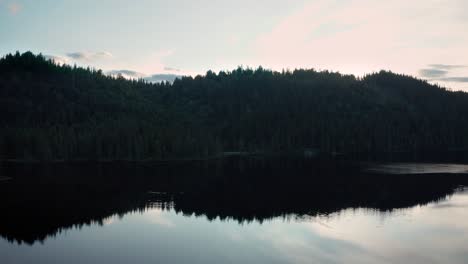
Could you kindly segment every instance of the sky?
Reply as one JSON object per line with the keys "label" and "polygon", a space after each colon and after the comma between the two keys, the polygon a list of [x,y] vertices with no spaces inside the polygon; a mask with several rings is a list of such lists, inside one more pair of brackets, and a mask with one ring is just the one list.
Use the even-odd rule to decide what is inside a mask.
{"label": "sky", "polygon": [[152,77],[156,79],[176,75],[191,75],[202,74],[209,70],[231,70],[239,66],[262,67],[275,70],[305,68],[336,71],[362,76],[382,69],[415,76],[454,90],[468,90],[468,0],[393,0],[389,1],[373,0],[240,0],[235,1],[215,0],[173,0],[169,1],[153,0],[0,0],[0,56],[17,51],[31,51],[45,55],[59,62],[98,68],[112,74],[121,74],[128,77]]}

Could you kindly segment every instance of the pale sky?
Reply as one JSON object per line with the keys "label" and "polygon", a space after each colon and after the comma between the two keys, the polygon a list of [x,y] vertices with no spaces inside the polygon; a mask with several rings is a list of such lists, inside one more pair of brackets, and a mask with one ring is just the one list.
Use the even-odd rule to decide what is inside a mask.
{"label": "pale sky", "polygon": [[156,74],[201,74],[209,70],[231,70],[240,65],[254,67],[261,66],[275,70],[302,68],[324,69],[360,75],[385,69],[426,79],[452,89],[468,89],[468,0],[393,0],[389,1],[369,0],[268,0],[209,1],[205,0],[173,0],[169,1],[151,0],[0,0],[0,55],[18,51],[31,51],[53,57],[58,61],[103,69],[107,72],[121,72],[125,75],[138,77]]}

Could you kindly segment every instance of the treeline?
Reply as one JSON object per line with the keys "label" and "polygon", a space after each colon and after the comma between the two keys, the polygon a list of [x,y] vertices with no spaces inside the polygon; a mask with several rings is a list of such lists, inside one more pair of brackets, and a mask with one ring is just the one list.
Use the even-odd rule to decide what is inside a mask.
{"label": "treeline", "polygon": [[5,55],[0,61],[0,158],[5,159],[58,160],[91,159],[127,159],[131,160],[192,158],[214,156],[226,152],[299,153],[309,150],[332,153],[417,152],[457,150],[467,150],[468,143],[468,93],[453,92],[411,77],[383,71],[360,78],[328,71],[300,70],[277,72],[261,68],[255,69],[239,68],[230,72],[207,72],[205,76],[184,77],[171,83],[149,83],[143,80],[129,80],[107,76],[99,70],[66,65],[57,65],[41,56],[28,52]]}

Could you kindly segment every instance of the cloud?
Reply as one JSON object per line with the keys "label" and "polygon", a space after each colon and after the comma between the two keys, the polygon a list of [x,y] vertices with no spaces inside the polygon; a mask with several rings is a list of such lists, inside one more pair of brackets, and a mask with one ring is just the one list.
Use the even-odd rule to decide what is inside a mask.
{"label": "cloud", "polygon": [[7,7],[9,12],[11,15],[15,15],[19,13],[22,9],[22,7],[19,3],[13,2],[11,3],[9,3]]}
{"label": "cloud", "polygon": [[99,60],[101,59],[112,58],[113,56],[110,52],[104,51],[100,51],[102,52],[75,52],[67,53],[66,56],[72,59],[78,60],[91,61]]}
{"label": "cloud", "polygon": [[468,66],[466,65],[457,65],[439,64],[432,64],[428,65],[428,66],[435,69],[446,70],[458,69],[463,68],[467,68]]}
{"label": "cloud", "polygon": [[448,82],[466,83],[468,83],[468,77],[444,77],[446,78],[441,78],[437,80]]}
{"label": "cloud", "polygon": [[[468,42],[468,35],[460,33],[466,31],[466,23],[456,18],[462,16],[460,4],[467,1],[442,1],[438,0],[412,1],[399,0],[391,1],[358,0],[350,1],[341,1],[316,0],[307,2],[301,7],[296,9],[273,24],[270,29],[258,33],[251,45],[254,64],[278,70],[301,67],[332,70],[360,75],[382,69],[391,70],[412,75],[420,73],[438,74],[434,72],[420,72],[420,65],[427,65],[433,61],[446,61],[450,64],[436,64],[424,68],[449,71],[456,69],[460,70],[468,56],[466,49]],[[439,72],[439,77],[449,77],[443,75]]]}
{"label": "cloud", "polygon": [[438,64],[429,64],[429,68],[419,70],[419,75],[424,78],[428,78],[431,81],[447,82],[454,83],[468,83],[468,77],[464,76],[456,76],[459,74],[466,74],[462,71],[456,71],[460,69],[468,68],[468,66],[464,65]]}
{"label": "cloud", "polygon": [[447,75],[448,73],[448,71],[447,70],[435,69],[421,69],[420,71],[419,69],[419,74],[421,77],[432,78],[439,78]]}
{"label": "cloud", "polygon": [[177,78],[183,77],[181,76],[183,75],[171,74],[167,74],[157,73],[149,75],[139,72],[131,70],[121,69],[123,70],[115,70],[107,71],[106,74],[112,76],[116,77],[120,75],[121,76],[127,79],[139,79],[141,78],[149,82],[157,83],[166,81],[172,83]]}
{"label": "cloud", "polygon": [[60,56],[52,55],[43,55],[47,60],[51,60],[56,63],[61,65],[64,64],[69,64],[70,62],[70,60],[68,58]]}
{"label": "cloud", "polygon": [[451,201],[444,201],[442,202],[430,205],[431,208],[439,209],[454,208],[459,208],[463,209],[468,207],[468,205],[466,204],[460,204],[454,203]]}
{"label": "cloud", "polygon": [[145,77],[146,75],[142,73],[135,71],[129,70],[125,70],[125,69],[123,70],[112,70],[105,73],[108,75],[114,76],[118,76],[120,75],[127,79],[136,79]]}
{"label": "cloud", "polygon": [[67,53],[67,56],[74,59],[84,59],[88,57],[88,55],[82,52],[76,52],[72,53]]}
{"label": "cloud", "polygon": [[181,75],[171,74],[154,74],[150,76],[145,78],[144,79],[150,82],[156,82],[154,83],[161,82],[165,81],[173,83],[175,79],[182,77]]}

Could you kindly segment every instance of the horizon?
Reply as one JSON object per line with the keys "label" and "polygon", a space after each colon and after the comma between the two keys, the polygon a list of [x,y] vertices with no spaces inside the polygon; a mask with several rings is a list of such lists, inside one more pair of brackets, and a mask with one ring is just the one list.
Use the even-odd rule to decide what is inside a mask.
{"label": "horizon", "polygon": [[382,4],[366,0],[347,1],[343,0],[319,1],[294,0],[287,3],[277,0],[273,1],[252,3],[245,1],[234,3],[226,1],[195,3],[180,1],[165,2],[144,0],[133,2],[104,0],[97,3],[89,0],[77,2],[69,0],[58,2],[50,0],[38,4],[30,0],[0,0],[0,35],[10,36],[0,43],[0,56],[17,51],[38,53],[60,62],[101,69],[106,72],[124,73],[129,77],[137,78],[163,74],[168,75],[197,75],[212,70],[217,72],[233,69],[239,66],[255,68],[259,66],[277,71],[285,69],[308,68],[351,74],[358,76],[383,70],[414,76],[453,90],[468,90],[468,53],[464,52],[468,44],[468,17],[462,12],[468,8],[468,3],[461,0],[442,1],[438,0],[405,2],[400,0]]}
{"label": "horizon", "polygon": [[118,71],[105,71],[102,69],[90,66],[73,64],[55,60],[49,56],[40,53],[36,54],[31,51],[27,51],[23,53],[16,51],[17,52],[7,54],[0,57],[0,60],[5,58],[9,55],[14,56],[17,54],[21,56],[29,52],[30,53],[35,56],[41,56],[45,60],[53,63],[59,67],[63,66],[74,67],[92,71],[100,71],[105,75],[109,77],[117,78],[121,77],[127,80],[142,80],[151,83],[156,83],[169,82],[171,85],[176,79],[180,79],[184,77],[189,77],[193,78],[201,76],[206,77],[209,71],[215,75],[223,73],[229,74],[239,69],[256,71],[260,69],[274,73],[290,73],[292,74],[296,71],[313,71],[319,73],[336,73],[342,76],[351,76],[355,78],[359,81],[368,76],[377,74],[384,72],[408,77],[423,81],[429,84],[438,86],[439,88],[455,92],[460,91],[468,93],[468,90],[458,90],[435,83],[432,83],[426,79],[411,75],[381,69],[377,71],[366,73],[360,76],[352,73],[342,73],[338,71],[333,71],[326,69],[304,68],[300,68],[276,70],[264,67],[260,65],[256,67],[252,67],[241,65],[229,70],[224,70],[214,71],[208,68],[207,72],[191,75],[156,74],[147,76],[133,76],[126,73],[126,70]]}

